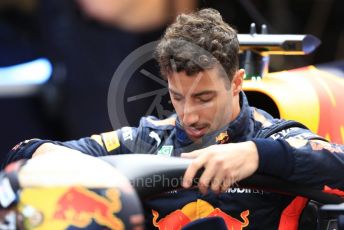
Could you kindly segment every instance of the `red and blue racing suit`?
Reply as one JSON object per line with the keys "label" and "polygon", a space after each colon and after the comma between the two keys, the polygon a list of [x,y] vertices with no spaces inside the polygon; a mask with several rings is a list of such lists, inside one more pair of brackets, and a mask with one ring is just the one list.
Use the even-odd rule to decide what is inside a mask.
{"label": "red and blue racing suit", "polygon": [[[344,150],[343,146],[320,141],[322,138],[313,133],[297,122],[274,119],[266,112],[249,106],[245,94],[241,93],[240,101],[241,111],[238,117],[228,125],[219,130],[205,135],[200,143],[193,143],[187,136],[176,115],[164,120],[159,120],[151,116],[142,118],[138,127],[126,127],[113,131],[71,141],[63,142],[35,139],[18,144],[7,156],[6,163],[22,159],[29,159],[37,148],[42,144],[49,142],[71,148],[96,157],[118,154],[131,153],[157,154],[168,156],[179,156],[183,152],[188,152],[216,144],[220,144],[240,142],[251,140],[255,142],[259,153],[259,162],[258,173],[278,177],[288,181],[311,186],[321,189],[326,185],[332,188],[344,189]],[[164,229],[178,229],[193,220],[210,216],[219,216],[223,217],[229,229],[297,229],[299,217],[306,202],[305,200],[294,200],[295,197],[253,189],[232,187],[225,192],[218,195],[211,192],[203,196],[197,189],[177,190],[166,193],[152,199],[144,201],[145,213],[149,226]]]}

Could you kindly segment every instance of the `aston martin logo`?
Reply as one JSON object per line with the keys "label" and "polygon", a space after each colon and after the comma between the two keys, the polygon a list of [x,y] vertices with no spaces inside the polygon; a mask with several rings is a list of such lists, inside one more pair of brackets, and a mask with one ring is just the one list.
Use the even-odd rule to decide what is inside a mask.
{"label": "aston martin logo", "polygon": [[171,145],[164,145],[166,146],[162,146],[162,148],[158,151],[158,155],[167,156],[169,156],[167,157],[171,156],[173,150],[173,146]]}

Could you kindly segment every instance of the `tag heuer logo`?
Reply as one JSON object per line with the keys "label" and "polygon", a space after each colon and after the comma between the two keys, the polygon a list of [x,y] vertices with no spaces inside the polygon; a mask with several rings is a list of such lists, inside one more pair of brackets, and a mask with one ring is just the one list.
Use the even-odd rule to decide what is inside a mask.
{"label": "tag heuer logo", "polygon": [[160,150],[158,151],[158,155],[167,156],[171,156],[171,154],[173,150],[173,146],[171,145],[165,145],[167,146],[162,146]]}

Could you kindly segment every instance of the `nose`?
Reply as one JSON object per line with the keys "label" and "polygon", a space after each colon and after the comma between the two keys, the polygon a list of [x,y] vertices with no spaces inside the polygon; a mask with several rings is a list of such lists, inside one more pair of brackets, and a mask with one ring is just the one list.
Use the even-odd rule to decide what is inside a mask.
{"label": "nose", "polygon": [[185,126],[191,126],[199,121],[199,116],[198,111],[196,107],[190,104],[187,104],[187,102],[184,106],[184,111],[182,121]]}

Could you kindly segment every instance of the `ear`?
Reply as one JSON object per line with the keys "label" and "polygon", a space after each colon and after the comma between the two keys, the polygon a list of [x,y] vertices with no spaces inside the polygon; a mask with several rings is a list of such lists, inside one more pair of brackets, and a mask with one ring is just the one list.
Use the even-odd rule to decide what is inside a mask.
{"label": "ear", "polygon": [[239,69],[239,71],[238,69],[234,75],[232,82],[232,88],[233,96],[235,96],[239,94],[242,89],[242,86],[245,73],[244,69]]}

